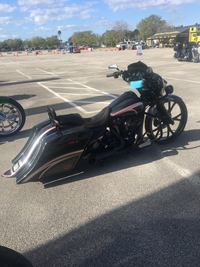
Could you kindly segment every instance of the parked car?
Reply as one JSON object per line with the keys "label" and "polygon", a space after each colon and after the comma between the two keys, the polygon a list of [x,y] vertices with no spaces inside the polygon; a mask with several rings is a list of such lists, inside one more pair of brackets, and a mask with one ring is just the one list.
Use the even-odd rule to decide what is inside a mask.
{"label": "parked car", "polygon": [[81,53],[81,49],[78,47],[73,47],[73,53]]}
{"label": "parked car", "polygon": [[148,48],[147,44],[143,43],[137,43],[132,46],[132,50],[136,50],[137,48],[137,46],[142,46],[143,51],[144,49],[148,49]]}
{"label": "parked car", "polygon": [[120,43],[116,45],[116,48],[123,50],[125,50],[127,48],[127,44],[122,42],[120,42]]}

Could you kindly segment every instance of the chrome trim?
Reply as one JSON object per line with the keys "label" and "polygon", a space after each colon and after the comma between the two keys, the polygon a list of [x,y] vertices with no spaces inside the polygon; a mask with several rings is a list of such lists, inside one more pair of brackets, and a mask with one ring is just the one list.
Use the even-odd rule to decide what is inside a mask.
{"label": "chrome trim", "polygon": [[42,175],[52,167],[56,165],[58,163],[63,161],[63,159],[68,159],[73,157],[74,156],[81,155],[84,150],[84,149],[81,150],[73,152],[70,153],[66,155],[67,154],[58,157],[50,161],[44,165],[42,166],[38,169],[23,179],[24,182],[27,182],[28,181],[38,173],[42,171],[43,171],[38,178],[39,180],[42,176]]}
{"label": "chrome trim", "polygon": [[110,113],[110,116],[115,116],[120,115],[122,114],[130,111],[135,112],[135,114],[139,113],[134,109],[141,105],[143,105],[143,104],[142,102],[138,102],[136,103],[135,103],[125,108],[113,113]]}
{"label": "chrome trim", "polygon": [[[11,171],[11,175],[9,177],[15,176],[28,161],[31,156],[33,153],[36,147],[43,137],[49,132],[57,128],[55,127],[57,126],[55,126],[51,127],[51,128],[47,130],[36,139],[33,145],[30,150],[26,156],[23,160],[19,159],[17,163],[12,166]],[[20,163],[20,167],[15,171],[13,171],[13,167],[18,163]]]}

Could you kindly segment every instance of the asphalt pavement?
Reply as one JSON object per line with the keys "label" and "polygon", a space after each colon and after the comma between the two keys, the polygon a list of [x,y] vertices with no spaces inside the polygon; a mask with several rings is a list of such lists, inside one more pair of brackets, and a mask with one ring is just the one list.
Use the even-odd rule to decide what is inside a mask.
{"label": "asphalt pavement", "polygon": [[114,156],[104,162],[91,167],[85,166],[84,170],[61,179],[48,181],[38,181],[17,185],[15,179],[0,178],[0,245],[6,246],[18,251],[28,258],[35,267],[144,267],[148,266],[157,267],[200,267],[200,162],[200,63],[180,62],[173,58],[173,48],[156,48],[143,51],[143,55],[138,56],[134,50],[118,51],[114,49],[87,51],[77,54],[67,54],[44,52],[39,55],[22,53],[17,56],[4,53],[0,60],[0,95],[10,96],[17,100],[24,108],[27,116],[25,125],[21,132],[12,137],[0,139],[0,174],[12,167],[11,161],[25,144],[34,125],[47,118],[47,106],[52,106],[59,115],[74,112],[86,117],[91,117],[130,87],[121,79],[106,78],[106,74],[112,72],[107,66],[116,63],[120,69],[125,69],[130,64],[140,60],[152,67],[154,71],[163,76],[175,88],[174,92],[184,100],[188,109],[188,121],[184,132],[176,141],[168,145],[153,145],[132,153]]}

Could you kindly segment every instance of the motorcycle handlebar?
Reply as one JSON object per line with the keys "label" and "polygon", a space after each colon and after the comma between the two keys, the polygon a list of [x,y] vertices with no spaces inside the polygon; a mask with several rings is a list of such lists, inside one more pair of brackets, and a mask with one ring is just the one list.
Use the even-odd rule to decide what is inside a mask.
{"label": "motorcycle handlebar", "polygon": [[113,77],[118,78],[118,76],[123,74],[124,71],[119,71],[109,74],[107,74],[106,77]]}
{"label": "motorcycle handlebar", "polygon": [[113,77],[114,75],[114,73],[110,73],[112,74],[107,74],[106,77]]}

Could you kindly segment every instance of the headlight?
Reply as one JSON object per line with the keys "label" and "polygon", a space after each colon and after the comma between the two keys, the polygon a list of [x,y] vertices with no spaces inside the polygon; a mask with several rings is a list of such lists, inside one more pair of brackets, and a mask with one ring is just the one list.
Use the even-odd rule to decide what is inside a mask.
{"label": "headlight", "polygon": [[170,94],[173,93],[174,89],[172,85],[167,85],[169,86],[166,86],[165,90],[166,94]]}
{"label": "headlight", "polygon": [[161,91],[160,89],[160,94],[162,97],[165,93],[166,88],[167,84],[167,81],[166,80],[162,78],[162,86],[163,84]]}

